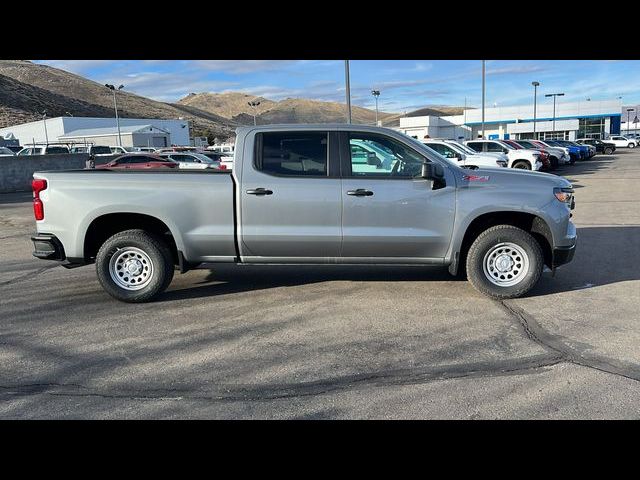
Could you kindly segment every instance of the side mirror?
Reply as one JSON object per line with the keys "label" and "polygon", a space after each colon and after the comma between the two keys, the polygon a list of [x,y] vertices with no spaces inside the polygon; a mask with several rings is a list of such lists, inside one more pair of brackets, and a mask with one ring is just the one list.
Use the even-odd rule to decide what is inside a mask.
{"label": "side mirror", "polygon": [[459,161],[464,161],[466,157],[464,154],[460,153],[456,153],[455,156]]}
{"label": "side mirror", "polygon": [[503,153],[508,154],[509,152],[510,151],[506,148],[503,148]]}
{"label": "side mirror", "polygon": [[436,181],[440,181],[444,179],[444,168],[439,164],[431,162],[425,162],[422,164],[421,177],[428,180]]}

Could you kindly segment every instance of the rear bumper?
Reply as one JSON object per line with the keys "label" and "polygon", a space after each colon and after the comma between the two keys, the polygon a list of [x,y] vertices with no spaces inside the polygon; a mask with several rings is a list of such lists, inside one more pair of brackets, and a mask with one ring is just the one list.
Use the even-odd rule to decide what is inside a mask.
{"label": "rear bumper", "polygon": [[66,259],[64,248],[62,244],[55,235],[49,234],[40,234],[31,236],[31,240],[34,245],[34,249],[33,256],[42,259],[62,261]]}

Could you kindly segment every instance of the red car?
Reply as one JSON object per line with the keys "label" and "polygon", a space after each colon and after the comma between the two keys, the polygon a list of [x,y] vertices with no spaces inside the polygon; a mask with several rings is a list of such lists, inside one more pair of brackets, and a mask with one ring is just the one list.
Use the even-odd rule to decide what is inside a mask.
{"label": "red car", "polygon": [[96,166],[97,169],[145,169],[168,168],[178,168],[179,164],[169,159],[163,158],[157,155],[151,154],[126,154],[117,158],[106,164]]}
{"label": "red car", "polygon": [[[536,148],[540,153],[540,160],[543,165],[542,169],[547,170],[551,170],[552,168],[550,157],[547,151],[542,148]],[[526,147],[513,140],[502,140],[511,146],[516,149],[524,149],[528,147]]]}

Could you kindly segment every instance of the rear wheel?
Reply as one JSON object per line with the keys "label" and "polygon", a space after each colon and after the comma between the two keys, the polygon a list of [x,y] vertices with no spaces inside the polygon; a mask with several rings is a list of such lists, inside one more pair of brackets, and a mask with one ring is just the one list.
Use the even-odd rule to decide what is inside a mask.
{"label": "rear wheel", "polygon": [[522,169],[531,170],[531,166],[529,162],[525,161],[517,161],[513,163],[513,168],[518,169]]}
{"label": "rear wheel", "polygon": [[504,299],[520,297],[529,291],[537,283],[543,270],[544,260],[541,247],[533,236],[520,228],[508,225],[499,225],[490,228],[479,235],[470,248],[467,255],[466,266],[467,277],[476,290],[495,299]]}
{"label": "rear wheel", "polygon": [[608,147],[605,148],[603,153],[607,155],[609,155],[613,153],[613,152],[612,148]]}
{"label": "rear wheel", "polygon": [[172,254],[165,242],[158,237],[143,230],[136,229],[123,231],[112,236],[101,246],[96,257],[96,269],[98,278],[105,291],[118,300],[135,303],[148,301],[164,291],[173,279],[174,269]]}

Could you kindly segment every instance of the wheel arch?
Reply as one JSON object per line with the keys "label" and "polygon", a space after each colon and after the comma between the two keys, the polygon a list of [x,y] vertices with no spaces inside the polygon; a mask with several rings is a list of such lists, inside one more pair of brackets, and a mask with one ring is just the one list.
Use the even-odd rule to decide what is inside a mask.
{"label": "wheel arch", "polygon": [[465,266],[466,256],[470,246],[480,233],[496,225],[512,225],[530,233],[536,240],[540,246],[543,252],[544,260],[545,265],[551,267],[552,259],[552,251],[553,239],[552,232],[547,222],[542,217],[531,212],[505,210],[481,213],[475,216],[466,226],[462,237],[454,251],[449,268],[451,274],[456,275],[460,268]]}
{"label": "wheel arch", "polygon": [[94,260],[101,245],[114,234],[131,229],[141,229],[154,234],[165,241],[172,253],[173,259],[175,264],[179,264],[179,255],[181,239],[176,237],[173,230],[162,220],[152,215],[140,213],[126,212],[119,212],[115,213],[106,213],[96,217],[91,221],[86,230],[83,240],[83,254],[85,261],[90,262]]}

